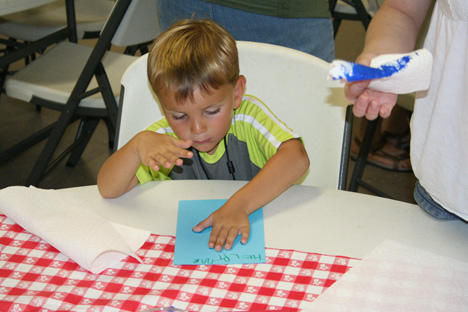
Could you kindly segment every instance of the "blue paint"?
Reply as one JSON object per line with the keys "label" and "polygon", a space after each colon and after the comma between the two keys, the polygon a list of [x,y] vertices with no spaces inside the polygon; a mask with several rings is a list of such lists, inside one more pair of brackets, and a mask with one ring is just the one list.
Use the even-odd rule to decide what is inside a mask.
{"label": "blue paint", "polygon": [[389,74],[387,77],[392,75],[400,71],[406,67],[412,58],[410,55],[406,55],[399,59],[395,60],[392,64],[387,64],[389,65],[384,64],[379,67],[384,72]]}
{"label": "blue paint", "polygon": [[[372,67],[365,66],[360,64],[348,62],[340,62],[338,70],[334,69],[331,70],[331,75],[334,80],[342,79],[346,79],[348,82],[352,82],[365,80],[378,79],[389,77],[399,72],[405,68],[410,62],[412,58],[412,55],[405,55],[399,59],[382,65],[376,68]],[[419,55],[416,52],[415,55]]]}
{"label": "blue paint", "polygon": [[349,82],[360,81],[364,80],[384,78],[390,76],[394,73],[392,70],[387,69],[387,71],[382,70],[382,68],[375,68],[366,66],[359,64],[353,64],[351,71],[345,73],[345,79]]}

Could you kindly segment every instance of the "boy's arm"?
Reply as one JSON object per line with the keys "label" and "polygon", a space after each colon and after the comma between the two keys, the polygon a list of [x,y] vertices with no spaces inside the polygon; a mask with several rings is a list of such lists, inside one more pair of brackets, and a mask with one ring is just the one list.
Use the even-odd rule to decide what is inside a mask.
{"label": "boy's arm", "polygon": [[101,168],[97,178],[97,183],[98,189],[102,197],[107,198],[115,198],[131,190],[139,183],[135,173],[140,164],[140,159],[137,153],[134,152],[135,149],[133,145],[135,144],[133,139],[108,158]]}
{"label": "boy's arm", "polygon": [[131,190],[138,184],[138,180],[135,174],[141,163],[157,171],[163,166],[170,169],[173,165],[182,165],[182,158],[189,158],[193,156],[192,152],[185,150],[191,145],[191,141],[183,141],[168,135],[160,134],[150,131],[142,131],[133,138],[119,150],[114,153],[103,165],[98,175],[97,182],[98,188],[101,195],[106,198],[115,198],[120,196]]}
{"label": "boy's arm", "polygon": [[269,159],[265,165],[253,179],[231,197],[223,206],[193,228],[194,232],[199,232],[210,226],[213,226],[209,241],[209,247],[214,248],[218,251],[222,250],[223,246],[227,250],[231,249],[233,243],[236,237],[240,234],[242,243],[245,244],[248,239],[250,227],[248,217],[250,214],[271,201],[281,194],[293,184],[305,173],[309,166],[309,159],[302,143],[299,139],[291,139],[281,144],[276,154]]}

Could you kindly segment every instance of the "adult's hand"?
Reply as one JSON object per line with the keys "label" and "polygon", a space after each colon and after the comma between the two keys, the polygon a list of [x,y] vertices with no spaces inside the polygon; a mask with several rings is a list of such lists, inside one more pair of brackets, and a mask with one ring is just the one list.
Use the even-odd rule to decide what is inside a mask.
{"label": "adult's hand", "polygon": [[[394,106],[395,106],[397,98],[397,94],[375,91],[368,88],[371,80],[346,83],[345,88],[345,95],[348,101],[354,103],[353,112],[356,117],[361,117],[365,116],[367,119],[372,120],[376,119],[379,115],[383,118],[389,117]],[[368,66],[370,65],[371,59],[378,55],[372,54],[368,54],[362,53],[355,62]]]}

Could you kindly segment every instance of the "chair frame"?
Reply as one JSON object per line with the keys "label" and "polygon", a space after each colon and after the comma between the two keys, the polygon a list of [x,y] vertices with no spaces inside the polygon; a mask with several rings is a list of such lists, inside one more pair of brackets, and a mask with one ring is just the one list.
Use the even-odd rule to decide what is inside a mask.
{"label": "chair frame", "polygon": [[329,9],[331,13],[333,20],[334,36],[336,37],[339,28],[342,20],[350,20],[361,21],[366,31],[371,21],[371,16],[366,9],[361,0],[341,0],[344,2],[353,7],[356,11],[356,13],[344,13],[335,11],[336,6],[338,0],[329,0]]}
{"label": "chair frame", "polygon": [[14,53],[9,53],[1,57],[0,58],[0,68],[4,68],[10,64],[29,56],[30,55],[46,48],[51,45],[67,39],[72,42],[77,42],[76,24],[75,13],[74,0],[65,0],[66,5],[67,23],[67,27],[66,27],[32,43],[25,45],[21,45],[21,48],[19,50],[15,50]]}
{"label": "chair frame", "polygon": [[[97,93],[101,93],[106,107],[106,114],[111,128],[115,129],[117,122],[117,104],[104,68],[101,61],[109,47],[113,37],[117,30],[132,0],[117,0],[114,7],[88,60],[80,75],[68,100],[61,110],[60,116],[56,122],[26,139],[0,154],[0,164],[44,139],[48,136],[48,139],[31,172],[26,182],[26,186],[38,184],[43,175],[68,154],[72,152],[69,162],[73,163],[80,157],[92,132],[97,125],[96,119],[90,118],[80,127],[75,142],[60,155],[51,162],[53,156],[68,126],[77,119],[78,107],[82,99]],[[8,58],[9,62],[18,60],[36,51],[31,48],[12,59]],[[86,91],[94,75],[98,83],[98,88]],[[41,40],[33,46],[41,48],[50,45],[50,40]],[[73,7],[73,0],[67,0],[67,13],[72,13],[74,22],[74,9],[69,11],[69,7]],[[61,31],[65,40],[70,35],[70,29]],[[31,104],[42,103],[40,99],[32,97]],[[8,63],[1,58],[0,67]],[[76,27],[75,23],[70,23],[75,31],[76,40]]]}
{"label": "chair frame", "polygon": [[[26,47],[31,44],[31,40],[26,40],[22,38],[18,38],[10,35],[8,39],[0,38],[0,44],[5,46],[5,48],[1,50],[4,54],[8,54],[16,50],[21,48]],[[69,38],[69,41],[76,43],[78,39],[77,30],[78,25],[75,18],[76,16],[76,9],[73,0],[73,14],[70,13],[68,8],[65,5],[66,20],[74,24],[77,27],[71,26],[73,25],[67,26],[74,32],[73,39]],[[4,67],[0,67],[0,93],[4,92],[3,87],[7,76],[15,72],[9,72],[9,67],[8,65]],[[81,39],[94,39],[99,37],[101,30],[83,30],[83,34]],[[36,53],[42,53],[46,48],[45,46],[44,48],[36,51],[28,56],[24,58],[26,66],[28,64],[36,59]],[[49,42],[49,46],[57,43],[59,41],[53,40]],[[66,5],[68,0],[65,0]],[[37,108],[40,110],[40,107]],[[61,26],[55,27],[57,28]]]}
{"label": "chair frame", "polygon": [[345,123],[343,137],[342,152],[340,162],[339,176],[338,187],[339,190],[347,190],[347,183],[348,171],[350,156],[350,150],[351,144],[353,123],[354,117],[352,110],[352,105],[348,105],[346,109]]}
{"label": "chair frame", "polygon": [[356,160],[355,165],[350,180],[348,191],[357,192],[360,185],[373,193],[381,197],[392,199],[392,197],[386,193],[378,189],[362,180],[362,176],[366,165],[368,156],[372,145],[372,141],[378,125],[380,117],[367,123],[365,131]]}

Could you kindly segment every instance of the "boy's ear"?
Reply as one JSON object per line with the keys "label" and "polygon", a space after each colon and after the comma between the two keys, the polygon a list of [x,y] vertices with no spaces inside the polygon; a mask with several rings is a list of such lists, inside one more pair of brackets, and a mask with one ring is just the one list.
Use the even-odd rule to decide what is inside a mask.
{"label": "boy's ear", "polygon": [[246,84],[246,80],[245,76],[241,75],[240,75],[236,83],[234,91],[234,109],[237,109],[240,105],[245,92]]}

